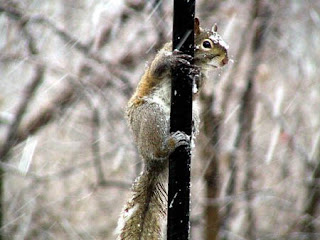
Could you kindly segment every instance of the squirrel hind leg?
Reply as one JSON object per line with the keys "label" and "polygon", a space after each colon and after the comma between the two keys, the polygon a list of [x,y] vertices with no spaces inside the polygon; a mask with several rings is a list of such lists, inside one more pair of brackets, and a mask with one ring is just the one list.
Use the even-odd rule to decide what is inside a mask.
{"label": "squirrel hind leg", "polygon": [[175,131],[177,132],[170,133],[170,134],[165,141],[164,140],[163,147],[155,154],[155,158],[158,159],[163,159],[168,158],[168,157],[174,150],[180,146],[187,145],[191,144],[190,143],[190,136],[185,133],[181,131]]}
{"label": "squirrel hind leg", "polygon": [[185,133],[181,131],[178,131],[171,133],[168,139],[167,140],[169,147],[167,147],[171,150],[170,153],[174,151],[177,147],[185,145],[189,145],[190,143],[190,136]]}

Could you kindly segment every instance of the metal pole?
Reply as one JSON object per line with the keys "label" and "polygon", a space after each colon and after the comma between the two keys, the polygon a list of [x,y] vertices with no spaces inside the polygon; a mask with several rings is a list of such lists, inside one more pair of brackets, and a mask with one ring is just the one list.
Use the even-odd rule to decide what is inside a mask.
{"label": "metal pole", "polygon": [[[169,165],[168,206],[168,217],[167,240],[188,240],[190,236],[190,223],[189,219],[190,213],[190,163],[191,158],[190,147],[186,146],[181,146],[170,156]],[[182,131],[191,136],[192,128],[192,79],[189,75],[189,71],[179,67],[172,70],[172,90],[171,99],[170,132]],[[192,56],[194,55],[194,22],[195,0],[174,0],[174,7],[173,34],[173,50],[177,49]]]}

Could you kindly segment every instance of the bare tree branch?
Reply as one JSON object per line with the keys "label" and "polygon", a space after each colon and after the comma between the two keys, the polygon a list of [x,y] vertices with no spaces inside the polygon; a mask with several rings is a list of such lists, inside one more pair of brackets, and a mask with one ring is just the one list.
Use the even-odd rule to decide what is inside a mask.
{"label": "bare tree branch", "polygon": [[86,101],[89,106],[92,113],[91,126],[92,133],[91,134],[91,150],[93,158],[94,166],[96,173],[97,180],[97,184],[103,184],[106,182],[104,177],[103,168],[100,155],[101,155],[100,147],[99,142],[100,138],[99,135],[100,127],[101,127],[99,110],[97,104],[97,102],[94,96],[87,96],[87,93],[85,97]]}
{"label": "bare tree branch", "polygon": [[71,104],[75,101],[75,94],[74,90],[71,86],[67,86],[53,101],[46,106],[39,110],[36,115],[32,116],[28,121],[19,128],[15,136],[15,145],[23,141],[29,137],[29,136],[34,134],[44,126],[51,122],[60,114],[57,113],[62,113],[65,109],[65,108]]}
{"label": "bare tree branch", "polygon": [[[61,179],[69,177],[79,172],[79,169],[85,169],[91,166],[92,166],[92,160],[88,160],[83,162],[82,162],[74,166],[72,166],[56,172],[44,175],[40,175],[30,172],[26,174],[22,174],[20,170],[6,163],[0,162],[0,168],[1,170],[6,172],[23,178],[32,179],[32,184],[31,188],[34,188],[35,184],[43,184],[51,181],[55,181]],[[132,184],[130,180],[130,182],[113,180],[106,180],[105,178],[104,182],[99,183],[99,185],[94,184],[93,186],[96,187],[96,186],[101,187],[117,187],[125,190],[129,190]]]}
{"label": "bare tree branch", "polygon": [[252,31],[252,27],[254,22],[254,18],[250,17],[246,26],[240,37],[240,43],[236,54],[234,58],[234,62],[231,69],[227,79],[226,80],[223,86],[221,105],[222,114],[226,113],[229,102],[231,99],[232,93],[234,88],[233,84],[235,79],[236,79],[236,75],[239,71],[240,64],[242,61],[246,48],[247,47],[245,47],[250,40],[249,39],[250,35],[250,31]]}
{"label": "bare tree branch", "polygon": [[0,148],[0,158],[2,162],[6,161],[7,155],[10,151],[13,146],[16,145],[16,141],[18,133],[17,133],[23,117],[30,103],[34,96],[36,91],[42,82],[43,81],[44,67],[41,65],[37,65],[36,67],[34,76],[33,76],[31,81],[24,91],[25,91],[24,96],[21,101],[17,109],[14,120],[10,125],[8,132]]}
{"label": "bare tree branch", "polygon": [[[253,57],[251,66],[248,71],[247,80],[247,86],[244,94],[242,100],[241,106],[244,107],[240,111],[240,126],[242,126],[244,132],[244,139],[246,154],[245,173],[245,177],[243,185],[244,191],[250,191],[252,188],[253,171],[252,170],[253,159],[252,146],[252,140],[253,136],[252,129],[255,107],[255,78],[258,66],[262,60],[263,47],[264,47],[266,38],[265,34],[269,25],[271,17],[271,10],[268,4],[261,0],[256,0],[255,3],[254,13],[254,17],[257,21],[251,49],[252,55]],[[256,238],[256,223],[253,211],[252,210],[252,195],[248,194],[246,198],[247,230],[246,231],[245,236],[251,239]],[[244,113],[243,117],[241,113]]]}
{"label": "bare tree branch", "polygon": [[311,159],[305,146],[304,146],[300,143],[295,135],[292,131],[291,127],[288,123],[288,122],[282,114],[276,115],[273,114],[273,105],[271,99],[266,95],[262,93],[258,93],[260,94],[257,94],[257,99],[264,107],[268,114],[271,118],[274,121],[280,126],[281,130],[285,133],[290,137],[289,142],[289,147],[291,148],[299,154],[302,161],[308,165],[308,167],[313,167],[309,164],[311,161]]}
{"label": "bare tree branch", "polygon": [[311,177],[310,181],[307,186],[307,194],[306,192],[307,199],[303,207],[302,214],[304,219],[301,224],[301,230],[304,232],[310,233],[310,240],[317,240],[317,236],[313,233],[316,233],[316,228],[314,222],[314,220],[318,217],[317,213],[317,209],[319,209],[320,195],[320,189],[318,181],[319,181],[320,177],[320,140],[318,146],[318,153],[316,157],[316,162],[314,170]]}
{"label": "bare tree branch", "polygon": [[[261,61],[266,36],[265,35],[271,16],[270,10],[267,4],[262,1],[264,0],[255,0],[252,4],[252,20],[250,21],[256,22],[253,36],[251,49],[252,61],[247,71],[247,78],[246,87],[242,96],[238,121],[238,129],[233,146],[233,151],[239,149],[241,143],[243,141],[246,155],[245,170],[245,178],[243,184],[244,191],[248,191],[252,190],[251,182],[253,177],[252,166],[252,127],[255,109],[255,79],[257,68]],[[246,210],[247,224],[245,234],[245,238],[254,239],[256,234],[255,231],[255,221],[251,205],[252,199],[252,194],[246,194],[246,204],[245,206]],[[231,167],[231,173],[228,186],[227,184],[227,195],[234,192],[236,172],[237,168],[235,164],[235,153],[233,152],[230,157]],[[231,202],[227,207],[225,217],[229,218],[232,206]]]}
{"label": "bare tree branch", "polygon": [[202,139],[200,147],[200,155],[204,162],[205,169],[204,178],[206,189],[205,197],[206,201],[204,208],[205,224],[204,235],[204,239],[209,240],[214,240],[218,239],[220,227],[220,223],[219,204],[209,204],[219,197],[219,189],[220,191],[219,182],[219,150],[220,126],[221,120],[219,115],[214,112],[214,97],[213,93],[207,96],[204,92],[201,92],[200,98],[202,105],[202,110],[201,114],[202,124],[200,139]]}
{"label": "bare tree branch", "polygon": [[4,12],[5,13],[10,17],[16,20],[22,20],[23,24],[32,23],[44,24],[51,28],[51,29],[65,41],[71,44],[76,48],[85,54],[89,54],[89,45],[85,45],[81,43],[61,28],[57,26],[54,22],[40,15],[34,16],[30,16],[26,14],[21,12],[21,10],[16,7],[11,6],[7,5],[0,5],[0,12]]}

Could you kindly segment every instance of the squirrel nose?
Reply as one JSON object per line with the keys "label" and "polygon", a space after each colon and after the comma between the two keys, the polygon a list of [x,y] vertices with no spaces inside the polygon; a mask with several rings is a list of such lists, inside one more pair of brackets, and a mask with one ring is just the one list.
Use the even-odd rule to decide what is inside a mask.
{"label": "squirrel nose", "polygon": [[224,56],[226,57],[222,60],[222,64],[225,65],[227,64],[229,60],[228,61],[228,56]]}

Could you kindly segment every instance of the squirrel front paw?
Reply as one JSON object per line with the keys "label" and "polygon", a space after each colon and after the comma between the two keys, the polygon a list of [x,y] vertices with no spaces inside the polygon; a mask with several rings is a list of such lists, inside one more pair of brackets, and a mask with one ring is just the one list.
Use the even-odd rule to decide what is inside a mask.
{"label": "squirrel front paw", "polygon": [[172,52],[170,61],[173,67],[180,67],[191,68],[194,66],[191,63],[191,62],[193,59],[193,57],[191,55],[185,54],[181,51],[176,49]]}
{"label": "squirrel front paw", "polygon": [[172,53],[170,61],[172,66],[175,68],[181,68],[188,72],[187,76],[188,75],[189,76],[197,82],[199,81],[200,76],[201,72],[201,68],[199,66],[192,64],[191,63],[193,59],[193,58],[191,55],[185,54],[177,49],[172,52]]}

